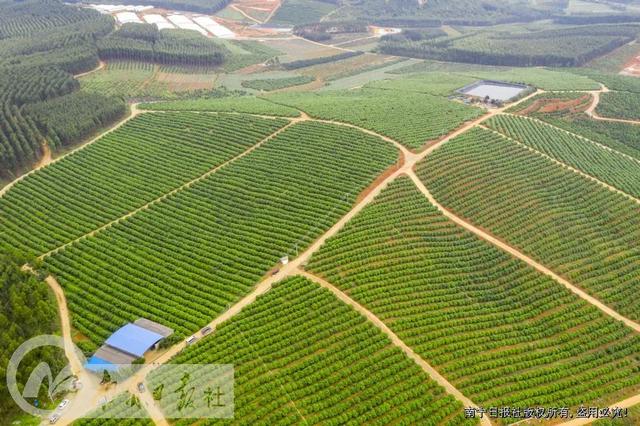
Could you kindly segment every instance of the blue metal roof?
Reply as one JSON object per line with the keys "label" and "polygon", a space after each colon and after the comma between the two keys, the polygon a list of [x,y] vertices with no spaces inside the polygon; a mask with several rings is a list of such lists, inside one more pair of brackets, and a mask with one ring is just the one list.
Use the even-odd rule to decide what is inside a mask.
{"label": "blue metal roof", "polygon": [[124,326],[111,335],[105,342],[107,345],[138,357],[142,357],[146,351],[159,341],[163,339],[163,336],[159,334],[130,323]]}
{"label": "blue metal roof", "polygon": [[110,372],[117,371],[118,367],[117,365],[110,363],[112,362],[107,361],[95,356],[93,356],[86,362],[85,367],[86,369],[93,372],[100,373],[106,370]]}

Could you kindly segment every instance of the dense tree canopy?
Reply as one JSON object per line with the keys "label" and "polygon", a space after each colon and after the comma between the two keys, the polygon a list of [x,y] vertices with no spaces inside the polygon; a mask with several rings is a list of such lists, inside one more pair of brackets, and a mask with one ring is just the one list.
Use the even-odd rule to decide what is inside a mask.
{"label": "dense tree canopy", "polygon": [[[10,358],[17,347],[32,337],[45,334],[55,334],[59,328],[58,314],[54,299],[46,284],[37,279],[29,273],[21,271],[20,267],[26,260],[19,255],[6,252],[0,252],[0,417],[4,420],[10,419],[16,408],[8,392],[6,381],[6,369]],[[39,363],[44,362],[48,363],[54,375],[62,368],[64,360],[61,350],[53,348],[42,348],[31,353],[20,363],[18,383],[24,384],[32,371]]]}

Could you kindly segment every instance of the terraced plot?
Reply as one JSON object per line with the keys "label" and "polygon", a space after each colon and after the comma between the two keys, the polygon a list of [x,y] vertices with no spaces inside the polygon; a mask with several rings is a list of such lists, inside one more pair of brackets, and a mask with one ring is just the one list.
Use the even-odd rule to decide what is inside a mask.
{"label": "terraced plot", "polygon": [[409,148],[417,150],[423,147],[428,141],[437,139],[447,134],[467,121],[478,117],[484,114],[481,109],[450,101],[445,98],[419,93],[370,89],[352,91],[331,91],[319,93],[285,93],[270,95],[266,98],[285,105],[290,105],[300,109],[315,118],[342,121],[375,131],[398,141]]}
{"label": "terraced plot", "polygon": [[136,209],[238,155],[284,126],[286,121],[234,115],[172,113],[168,114],[146,114],[139,116],[95,143],[28,177],[19,183],[0,199],[0,244],[38,254],[48,252]]}
{"label": "terraced plot", "polygon": [[454,224],[437,211],[406,177],[395,181],[312,257],[307,269],[325,278],[372,311],[401,338],[464,394],[482,407],[576,406],[582,403],[614,401],[621,395],[636,392],[640,383],[640,336],[620,323],[611,319],[554,281]]}
{"label": "terraced plot", "polygon": [[[338,300],[328,291],[301,277],[294,277],[281,282],[234,318],[217,329],[214,335],[188,349],[171,362],[178,363],[235,364],[235,417],[231,424],[366,424],[370,425],[409,424],[449,425],[474,424],[478,421],[464,419],[462,404],[446,393],[372,325],[366,319]],[[188,425],[191,421],[177,421],[178,426]]]}
{"label": "terraced plot", "polygon": [[284,255],[295,256],[349,210],[359,194],[380,174],[398,160],[398,153],[391,144],[353,129],[314,122],[302,122],[286,130],[251,153],[192,186],[92,237],[70,246],[47,260],[46,264],[64,287],[73,316],[73,325],[98,344],[120,325],[141,316],[166,324],[182,335],[192,332],[207,323],[244,295]]}
{"label": "terraced plot", "polygon": [[584,172],[635,197],[640,199],[640,162],[621,154],[601,147],[595,144],[551,126],[525,118],[506,115],[499,115],[492,118],[485,123],[489,127],[557,160]]}
{"label": "terraced plot", "polygon": [[640,273],[640,209],[636,203],[556,164],[488,130],[475,129],[441,147],[418,166],[418,174],[439,202],[459,215],[482,227],[584,289],[632,320],[640,320],[640,300],[636,296]]}
{"label": "terraced plot", "polygon": [[244,97],[207,98],[143,104],[139,105],[141,109],[160,111],[203,111],[226,112],[234,112],[252,114],[259,114],[288,117],[298,117],[300,114],[298,110],[285,106],[276,104],[260,98],[246,96]]}

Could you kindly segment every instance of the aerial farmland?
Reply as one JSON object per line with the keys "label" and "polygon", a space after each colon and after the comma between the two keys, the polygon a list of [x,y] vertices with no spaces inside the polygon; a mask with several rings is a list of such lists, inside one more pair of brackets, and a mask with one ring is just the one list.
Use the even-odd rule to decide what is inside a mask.
{"label": "aerial farmland", "polygon": [[1,283],[0,424],[98,426],[273,425],[640,425],[640,77],[640,1],[530,1],[168,0],[107,4],[48,0],[0,0],[0,269]]}

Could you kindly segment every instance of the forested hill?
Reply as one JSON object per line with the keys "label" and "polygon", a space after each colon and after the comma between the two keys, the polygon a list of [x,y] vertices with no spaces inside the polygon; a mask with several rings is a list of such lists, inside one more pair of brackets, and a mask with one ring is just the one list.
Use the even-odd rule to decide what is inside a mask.
{"label": "forested hill", "polygon": [[126,114],[127,107],[123,99],[95,94],[89,95],[79,92],[79,85],[72,75],[95,69],[101,59],[128,59],[174,65],[217,66],[226,60],[228,50],[214,41],[194,32],[179,30],[158,31],[157,26],[146,24],[130,24],[116,30],[113,18],[89,9],[66,5],[56,0],[0,0],[0,180],[10,180],[30,168],[43,154],[45,142],[53,152],[65,145],[79,142],[100,128],[109,125]]}
{"label": "forested hill", "polygon": [[[19,267],[27,261],[18,255],[0,252],[0,418],[3,424],[9,424],[12,416],[17,410],[7,390],[6,369],[10,358],[17,347],[30,338],[40,335],[55,334],[59,332],[59,318],[54,298],[47,285],[26,272],[21,271]],[[20,364],[18,382],[24,384],[33,368],[41,362],[46,362],[50,367],[54,375],[63,367],[65,358],[61,350],[54,348],[43,348],[29,354]]]}
{"label": "forested hill", "polygon": [[430,0],[426,1],[410,0],[363,0],[359,1],[345,0],[338,0],[339,4],[345,8],[344,13],[356,18],[366,19],[379,24],[401,26],[431,26],[443,23],[463,25],[485,25],[509,22],[528,21],[546,18],[559,8],[554,7],[534,8],[528,0],[458,0],[454,1],[446,0]]}

